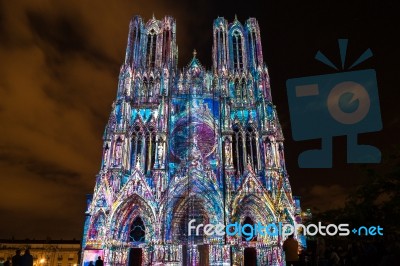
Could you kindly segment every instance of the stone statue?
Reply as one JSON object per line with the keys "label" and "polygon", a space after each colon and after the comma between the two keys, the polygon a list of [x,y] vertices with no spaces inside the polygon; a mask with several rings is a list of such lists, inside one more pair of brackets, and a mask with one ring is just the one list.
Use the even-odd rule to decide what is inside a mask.
{"label": "stone statue", "polygon": [[163,142],[159,142],[158,145],[157,149],[158,149],[157,153],[157,157],[159,166],[162,166],[164,163],[164,144]]}
{"label": "stone statue", "polygon": [[108,163],[109,152],[109,149],[108,144],[107,144],[104,150],[104,155],[103,159],[104,157],[103,162],[106,167]]}
{"label": "stone statue", "polygon": [[226,162],[227,166],[231,166],[233,164],[232,161],[232,157],[230,144],[231,143],[227,142],[225,144],[225,154]]}
{"label": "stone statue", "polygon": [[140,155],[137,155],[136,162],[136,168],[139,169],[140,169],[141,165]]}
{"label": "stone statue", "polygon": [[122,158],[122,143],[117,140],[115,156],[115,165],[117,165],[117,166],[121,164]]}

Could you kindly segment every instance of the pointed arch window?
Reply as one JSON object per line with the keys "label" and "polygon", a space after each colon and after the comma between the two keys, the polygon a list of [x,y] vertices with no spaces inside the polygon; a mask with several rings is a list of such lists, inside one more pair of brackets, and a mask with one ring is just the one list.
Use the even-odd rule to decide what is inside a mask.
{"label": "pointed arch window", "polygon": [[242,36],[240,32],[236,30],[237,31],[234,31],[232,35],[233,53],[233,63],[234,69],[242,69],[243,67],[243,53],[242,40]]}
{"label": "pointed arch window", "polygon": [[103,165],[106,166],[108,165],[109,155],[110,147],[109,149],[109,145],[107,142],[104,148],[103,155]]}
{"label": "pointed arch window", "polygon": [[136,41],[137,45],[140,45],[141,37],[141,33],[140,29],[137,29],[136,34]]}
{"label": "pointed arch window", "polygon": [[138,125],[136,125],[132,134],[131,151],[131,167],[134,168],[138,162],[138,160],[140,164],[143,152],[143,133],[142,128]]}
{"label": "pointed arch window", "polygon": [[251,165],[254,170],[258,170],[258,150],[257,139],[256,130],[251,126],[249,126],[246,131],[246,143],[247,159]]}
{"label": "pointed arch window", "polygon": [[239,79],[235,79],[234,85],[235,89],[235,95],[237,99],[241,99],[242,97],[242,93],[241,82],[240,84]]}
{"label": "pointed arch window", "polygon": [[150,174],[150,171],[153,169],[155,160],[155,158],[156,136],[155,131],[153,126],[150,126],[146,134],[145,143],[146,152],[145,153],[146,156],[145,161],[145,173]]}
{"label": "pointed arch window", "polygon": [[242,174],[244,169],[244,147],[242,131],[240,130],[238,126],[235,126],[234,128],[233,143],[232,141],[233,151],[233,161],[234,167],[238,175]]}
{"label": "pointed arch window", "polygon": [[143,81],[143,85],[141,89],[140,95],[141,99],[141,101],[145,101],[146,98],[148,94],[149,87],[149,83],[146,77],[144,77]]}
{"label": "pointed arch window", "polygon": [[222,29],[218,29],[217,32],[217,63],[218,67],[222,67],[224,62],[225,52],[224,33]]}
{"label": "pointed arch window", "polygon": [[265,155],[266,165],[267,167],[271,167],[272,165],[272,152],[271,143],[269,138],[266,138],[265,143],[264,141],[265,149]]}
{"label": "pointed arch window", "polygon": [[279,167],[283,168],[284,170],[285,168],[285,163],[284,154],[284,150],[283,143],[279,143],[278,148],[278,154],[279,152],[278,161]]}
{"label": "pointed arch window", "polygon": [[131,65],[134,60],[135,56],[135,48],[137,45],[136,37],[137,33],[137,26],[134,26],[132,34],[129,39],[129,45],[127,53],[128,55],[128,61]]}
{"label": "pointed arch window", "polygon": [[116,116],[117,124],[120,124],[122,121],[122,111],[121,104],[116,104],[115,107],[115,112]]}
{"label": "pointed arch window", "polygon": [[141,38],[141,32],[139,26],[136,26],[134,30],[134,41],[135,39],[133,46],[134,50],[133,52],[134,56],[133,60],[134,62],[136,61],[137,63],[137,59],[139,56],[139,50]]}
{"label": "pointed arch window", "polygon": [[150,174],[154,166],[155,161],[156,149],[156,132],[155,128],[153,124],[152,124],[147,127],[144,127],[140,125],[135,125],[132,133],[131,150],[131,168],[134,169],[138,165],[142,169],[145,174]]}
{"label": "pointed arch window", "polygon": [[241,91],[242,95],[241,94],[242,99],[246,99],[247,97],[247,89],[246,82],[244,78],[242,78],[240,87],[241,87]]}
{"label": "pointed arch window", "polygon": [[155,64],[156,56],[156,37],[157,37],[155,32],[153,28],[149,33],[147,39],[147,59],[146,57],[147,64],[150,68],[154,68]]}
{"label": "pointed arch window", "polygon": [[135,218],[130,227],[129,240],[131,242],[139,242],[141,243],[145,242],[145,226],[140,216],[139,216]]}
{"label": "pointed arch window", "polygon": [[114,161],[114,166],[118,167],[119,166],[121,165],[122,161],[122,147],[123,141],[119,135],[115,143]]}
{"label": "pointed arch window", "polygon": [[255,68],[256,67],[258,66],[257,54],[258,56],[257,38],[256,31],[253,29],[251,29],[248,35],[248,42],[250,46],[250,55],[252,59],[252,62]]}
{"label": "pointed arch window", "polygon": [[163,32],[163,57],[162,55],[163,61],[164,63],[168,63],[168,60],[170,56],[171,40],[171,31],[168,29]]}
{"label": "pointed arch window", "polygon": [[252,166],[253,170],[258,171],[259,169],[258,146],[257,130],[253,126],[249,126],[245,129],[240,128],[237,124],[233,128],[234,133],[232,140],[232,153],[233,165],[236,170],[238,175],[242,174],[248,163]]}
{"label": "pointed arch window", "polygon": [[136,41],[137,29],[136,25],[133,30],[133,35],[132,33],[133,41],[133,45],[135,45]]}
{"label": "pointed arch window", "polygon": [[145,96],[148,98],[153,96],[154,90],[153,92],[154,88],[154,78],[152,77],[150,77],[149,82],[148,90],[148,94]]}

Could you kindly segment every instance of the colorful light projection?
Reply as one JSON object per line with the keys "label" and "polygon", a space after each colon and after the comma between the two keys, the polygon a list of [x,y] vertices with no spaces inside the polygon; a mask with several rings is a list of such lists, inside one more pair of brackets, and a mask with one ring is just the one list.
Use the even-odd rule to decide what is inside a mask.
{"label": "colorful light projection", "polygon": [[98,258],[99,257],[104,258],[104,251],[102,250],[88,250],[84,253],[83,262],[83,266],[90,266],[88,265],[92,262],[93,264],[93,266]]}
{"label": "colorful light projection", "polygon": [[223,17],[214,20],[213,71],[207,71],[198,60],[195,53],[190,63],[182,71],[177,69],[177,55],[175,21],[172,17],[166,17],[161,20],[151,19],[146,23],[137,15],[130,23],[127,51],[125,61],[121,68],[117,97],[104,133],[103,158],[92,198],[88,198],[83,240],[83,260],[85,264],[93,252],[104,252],[105,265],[238,265],[249,259],[256,259],[259,265],[282,265],[282,239],[277,236],[257,236],[248,242],[240,236],[188,235],[188,222],[193,219],[198,223],[228,224],[237,222],[244,223],[293,223],[295,219],[295,207],[285,166],[283,138],[275,107],[272,103],[268,72],[263,62],[260,35],[257,21],[250,17],[243,26],[236,18],[230,25]]}

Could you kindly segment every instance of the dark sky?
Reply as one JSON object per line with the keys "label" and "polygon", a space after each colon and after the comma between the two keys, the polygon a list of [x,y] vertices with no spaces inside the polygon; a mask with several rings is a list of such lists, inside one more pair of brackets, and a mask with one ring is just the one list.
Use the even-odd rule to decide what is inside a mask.
{"label": "dark sky", "polygon": [[[102,135],[116,92],[119,69],[125,53],[129,21],[136,13],[148,20],[154,12],[157,19],[169,14],[176,18],[179,50],[179,66],[184,66],[189,62],[193,48],[197,49],[199,59],[207,68],[211,67],[212,21],[218,16],[223,16],[231,22],[236,15],[241,22],[250,17],[255,17],[259,20],[262,36],[264,58],[269,68],[273,98],[284,130],[287,166],[294,194],[302,196],[302,206],[314,210],[325,210],[343,205],[345,197],[358,185],[365,181],[365,168],[372,167],[378,171],[387,171],[387,159],[399,146],[399,55],[397,8],[395,2],[371,1],[316,1],[285,1],[279,4],[268,1],[217,1],[162,1],[145,0],[125,1],[14,1],[0,0],[0,238],[43,238],[47,236],[54,238],[81,238],[86,194],[92,193],[101,158]],[[360,135],[360,141],[379,147],[383,153],[383,162],[377,166],[349,165],[345,163],[345,137],[334,138],[334,164],[332,169],[298,169],[297,156],[302,151],[319,145],[319,141],[294,142],[291,133],[285,83],[287,79],[336,72],[313,58],[319,49],[335,62],[339,64],[337,38],[349,38],[347,62],[352,62],[369,47],[375,56],[354,69],[376,68],[379,89],[383,126],[383,131]]]}

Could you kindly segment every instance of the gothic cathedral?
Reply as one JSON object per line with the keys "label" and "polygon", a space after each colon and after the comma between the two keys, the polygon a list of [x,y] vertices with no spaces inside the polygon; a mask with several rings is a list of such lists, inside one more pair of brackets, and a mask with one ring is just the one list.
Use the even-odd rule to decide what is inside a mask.
{"label": "gothic cathedral", "polygon": [[256,19],[250,17],[243,25],[236,19],[231,23],[219,16],[213,23],[212,70],[206,70],[196,57],[196,51],[185,68],[177,69],[178,49],[176,41],[176,21],[168,16],[159,21],[153,18],[146,22],[136,15],[130,22],[125,60],[120,70],[117,94],[103,137],[103,155],[101,168],[97,176],[93,196],[88,196],[82,247],[82,264],[87,265],[101,256],[107,265],[245,265],[280,265],[284,264],[280,236],[257,235],[247,240],[242,234],[208,235],[202,227],[197,233],[188,229],[189,222],[195,219],[194,224],[264,224],[293,223],[300,218],[293,199],[285,164],[282,130],[272,100],[268,70],[263,60],[259,26]]}

